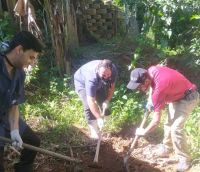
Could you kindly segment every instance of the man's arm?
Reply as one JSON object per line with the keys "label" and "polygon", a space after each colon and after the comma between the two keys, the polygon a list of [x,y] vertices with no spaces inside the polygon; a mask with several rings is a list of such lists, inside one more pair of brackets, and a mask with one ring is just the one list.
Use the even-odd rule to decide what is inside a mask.
{"label": "man's arm", "polygon": [[15,129],[19,129],[19,110],[18,105],[14,105],[9,109],[8,114],[9,118],[10,128],[11,131]]}
{"label": "man's arm", "polygon": [[144,134],[148,133],[154,130],[158,125],[160,121],[161,116],[161,112],[160,111],[158,112],[154,112],[153,117],[153,118],[149,124],[144,130]]}
{"label": "man's arm", "polygon": [[96,101],[94,97],[88,96],[87,97],[87,101],[90,109],[92,113],[97,119],[101,117],[99,109],[96,103]]}
{"label": "man's arm", "polygon": [[11,140],[13,141],[12,144],[12,145],[18,149],[18,148],[22,148],[22,146],[23,142],[19,132],[19,112],[18,105],[14,105],[9,109],[8,113],[10,126],[10,132]]}
{"label": "man's arm", "polygon": [[107,99],[109,102],[112,98],[115,88],[115,83],[112,83],[110,89],[109,87]]}
{"label": "man's arm", "polygon": [[148,95],[149,93],[148,98],[148,102],[152,104],[153,106],[152,95],[152,91],[153,93],[152,87],[149,88],[149,91]]}
{"label": "man's arm", "polygon": [[147,102],[145,107],[148,111],[152,111],[154,108],[152,98],[152,87],[149,88],[149,89]]}

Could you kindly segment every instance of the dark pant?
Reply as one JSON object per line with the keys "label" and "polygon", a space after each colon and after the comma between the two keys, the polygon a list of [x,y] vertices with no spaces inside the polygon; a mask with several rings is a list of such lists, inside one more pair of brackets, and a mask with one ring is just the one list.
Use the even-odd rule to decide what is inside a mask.
{"label": "dark pant", "polygon": [[[82,102],[84,107],[85,117],[88,123],[89,123],[90,120],[95,120],[96,118],[92,113],[89,107],[87,100],[86,92],[84,88],[82,91],[81,89],[78,93],[79,96]],[[99,106],[102,107],[102,103],[106,100],[107,96],[107,89],[102,87],[102,88],[97,91],[96,96],[96,100]],[[110,111],[107,109],[105,112],[105,116],[106,116],[110,115]]]}
{"label": "dark pant", "polygon": [[[33,170],[33,163],[36,156],[36,152],[24,148],[21,153],[20,160],[19,162],[14,165],[15,172],[32,172]],[[21,137],[24,143],[30,144],[38,147],[40,144],[40,140],[29,126],[21,119],[20,120],[20,124],[19,128]],[[1,136],[8,137],[10,137],[8,128],[4,122],[0,122]],[[3,160],[4,148],[3,144],[1,142],[0,151],[0,172],[4,172]],[[4,132],[3,130],[4,128]]]}

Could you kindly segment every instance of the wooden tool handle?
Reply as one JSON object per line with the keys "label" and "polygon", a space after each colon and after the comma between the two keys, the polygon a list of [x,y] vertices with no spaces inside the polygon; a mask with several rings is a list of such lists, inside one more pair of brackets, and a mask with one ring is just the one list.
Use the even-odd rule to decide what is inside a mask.
{"label": "wooden tool handle", "polygon": [[[65,160],[79,163],[83,161],[77,159],[62,155],[51,151],[47,150],[37,147],[24,143],[23,144],[22,146],[27,149],[31,150],[45,154],[58,158],[63,159]],[[13,140],[0,136],[0,140],[6,142],[6,143],[10,143],[11,145],[12,141]]]}
{"label": "wooden tool handle", "polygon": [[[132,143],[129,151],[128,152],[129,156],[133,150],[134,149],[138,139],[140,136],[136,135]],[[149,115],[149,111],[147,110],[146,110],[142,121],[140,125],[140,128],[143,128],[147,119]]]}

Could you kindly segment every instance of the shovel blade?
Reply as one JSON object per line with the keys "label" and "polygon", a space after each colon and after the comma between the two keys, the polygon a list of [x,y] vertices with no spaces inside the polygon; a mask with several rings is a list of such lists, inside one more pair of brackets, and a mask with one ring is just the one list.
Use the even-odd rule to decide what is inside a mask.
{"label": "shovel blade", "polygon": [[124,160],[124,164],[128,163],[129,156],[126,155],[123,159]]}
{"label": "shovel blade", "polygon": [[127,154],[123,159],[124,163],[124,167],[126,172],[130,172],[128,160],[129,160],[129,156]]}

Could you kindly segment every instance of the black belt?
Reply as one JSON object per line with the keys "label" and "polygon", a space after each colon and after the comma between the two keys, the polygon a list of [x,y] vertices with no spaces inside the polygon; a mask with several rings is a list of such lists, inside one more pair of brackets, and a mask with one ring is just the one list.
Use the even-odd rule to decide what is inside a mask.
{"label": "black belt", "polygon": [[190,95],[198,90],[195,89],[189,89],[184,92],[184,97],[182,98],[187,100],[188,98],[191,99],[190,96]]}

